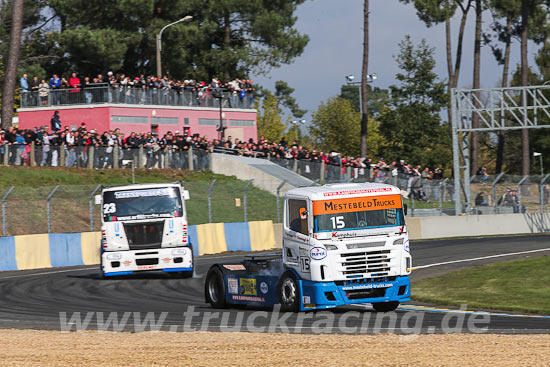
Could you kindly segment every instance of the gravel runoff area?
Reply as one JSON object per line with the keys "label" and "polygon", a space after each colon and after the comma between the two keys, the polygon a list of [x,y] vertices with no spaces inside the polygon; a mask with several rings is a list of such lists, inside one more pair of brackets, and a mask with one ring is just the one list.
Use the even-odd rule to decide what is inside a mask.
{"label": "gravel runoff area", "polygon": [[5,366],[131,366],[142,365],[165,366],[264,366],[268,365],[287,366],[339,366],[392,365],[452,366],[460,365],[541,366],[550,364],[550,335],[492,335],[456,334],[434,335],[314,335],[198,332],[186,333],[154,332],[132,333],[87,331],[83,332],[38,331],[34,330],[0,330],[0,365]]}

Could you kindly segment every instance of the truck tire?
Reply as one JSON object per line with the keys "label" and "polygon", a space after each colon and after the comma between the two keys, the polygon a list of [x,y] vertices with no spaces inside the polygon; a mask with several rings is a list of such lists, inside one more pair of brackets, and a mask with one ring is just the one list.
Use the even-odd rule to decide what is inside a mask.
{"label": "truck tire", "polygon": [[291,272],[286,271],[282,276],[278,285],[278,298],[281,305],[281,311],[286,312],[298,312],[300,309],[300,302],[301,298],[299,287],[295,275]]}
{"label": "truck tire", "polygon": [[387,312],[394,311],[398,307],[400,303],[397,301],[389,301],[391,302],[387,302],[373,303],[372,305],[374,309],[378,312]]}
{"label": "truck tire", "polygon": [[225,285],[222,273],[217,267],[212,267],[209,271],[206,278],[205,287],[205,299],[207,303],[210,303],[213,308],[226,308],[225,289]]}

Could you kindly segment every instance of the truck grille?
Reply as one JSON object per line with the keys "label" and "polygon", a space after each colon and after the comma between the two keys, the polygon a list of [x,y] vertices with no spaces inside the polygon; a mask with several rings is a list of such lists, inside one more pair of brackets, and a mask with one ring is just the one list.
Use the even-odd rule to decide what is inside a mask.
{"label": "truck grille", "polygon": [[391,250],[380,250],[376,251],[365,251],[341,254],[341,263],[343,268],[343,274],[347,279],[360,278],[367,276],[370,277],[377,277],[386,276],[390,273]]}
{"label": "truck grille", "polygon": [[162,238],[164,227],[164,222],[156,222],[154,223],[146,223],[124,224],[125,231],[128,241],[130,250],[138,250],[156,248],[160,248],[162,243]]}

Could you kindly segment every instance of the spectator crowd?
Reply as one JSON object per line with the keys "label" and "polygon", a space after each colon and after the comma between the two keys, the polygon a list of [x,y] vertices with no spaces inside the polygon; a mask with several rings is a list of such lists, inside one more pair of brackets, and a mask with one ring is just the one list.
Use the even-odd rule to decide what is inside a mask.
{"label": "spectator crowd", "polygon": [[[415,195],[415,199],[427,201],[431,193],[426,191],[426,185],[416,187],[413,183],[419,179],[439,182],[443,177],[442,170],[438,168],[432,169],[411,164],[403,160],[395,160],[388,162],[382,157],[375,162],[370,158],[363,159],[334,152],[326,152],[307,148],[294,141],[289,142],[284,138],[277,142],[268,142],[262,135],[258,141],[251,140],[245,141],[229,136],[223,139],[213,139],[197,134],[189,135],[187,131],[173,130],[161,136],[154,132],[132,132],[127,136],[118,129],[100,132],[93,129],[88,129],[85,123],[73,128],[63,126],[57,110],[52,117],[49,126],[42,126],[27,130],[21,130],[11,127],[6,131],[0,131],[0,163],[6,162],[10,165],[30,165],[31,156],[34,152],[36,165],[76,167],[113,168],[118,158],[118,167],[122,167],[132,161],[137,165],[140,153],[144,168],[153,168],[190,169],[190,159],[193,159],[193,169],[203,169],[209,166],[208,152],[214,152],[268,159],[313,180],[320,180],[323,168],[325,181],[329,182],[350,181],[369,181],[392,184]],[[192,148],[193,154],[188,153]]]}
{"label": "spectator crowd", "polygon": [[69,79],[55,74],[48,80],[44,79],[40,80],[35,75],[30,81],[27,74],[23,74],[19,82],[21,97],[21,103],[22,107],[75,104],[84,103],[88,104],[109,102],[116,103],[179,105],[193,106],[198,105],[213,104],[215,99],[223,96],[228,102],[228,107],[243,107],[252,106],[254,91],[252,80],[236,78],[227,82],[223,82],[217,78],[213,78],[210,82],[190,80],[170,80],[167,75],[161,76],[147,76],[143,75],[132,77],[128,76],[123,73],[114,73],[109,71],[105,74],[99,74],[94,77],[81,77],[76,73],[72,73]]}

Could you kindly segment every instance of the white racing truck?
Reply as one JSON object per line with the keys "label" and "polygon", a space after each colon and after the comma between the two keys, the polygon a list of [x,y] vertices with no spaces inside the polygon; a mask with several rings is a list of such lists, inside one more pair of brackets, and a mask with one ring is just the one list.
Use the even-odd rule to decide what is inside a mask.
{"label": "white racing truck", "polygon": [[113,187],[103,189],[101,195],[96,195],[95,200],[96,204],[100,204],[102,209],[101,268],[104,276],[115,276],[131,274],[135,272],[144,271],[161,270],[165,272],[178,272],[184,277],[191,277],[193,273],[193,250],[189,239],[185,203],[189,198],[189,192],[184,190],[180,183],[168,183],[166,184],[142,184]]}
{"label": "white racing truck", "polygon": [[371,303],[376,311],[386,312],[396,309],[401,302],[410,300],[410,274],[412,265],[403,207],[400,189],[389,185],[368,183],[364,184],[337,184],[299,188],[288,191],[285,196],[282,255],[256,255],[246,258],[242,263],[216,264],[211,267],[207,275],[205,287],[205,300],[216,308],[246,304],[258,306],[270,306],[280,304],[282,310],[295,311],[330,308],[342,305]]}

